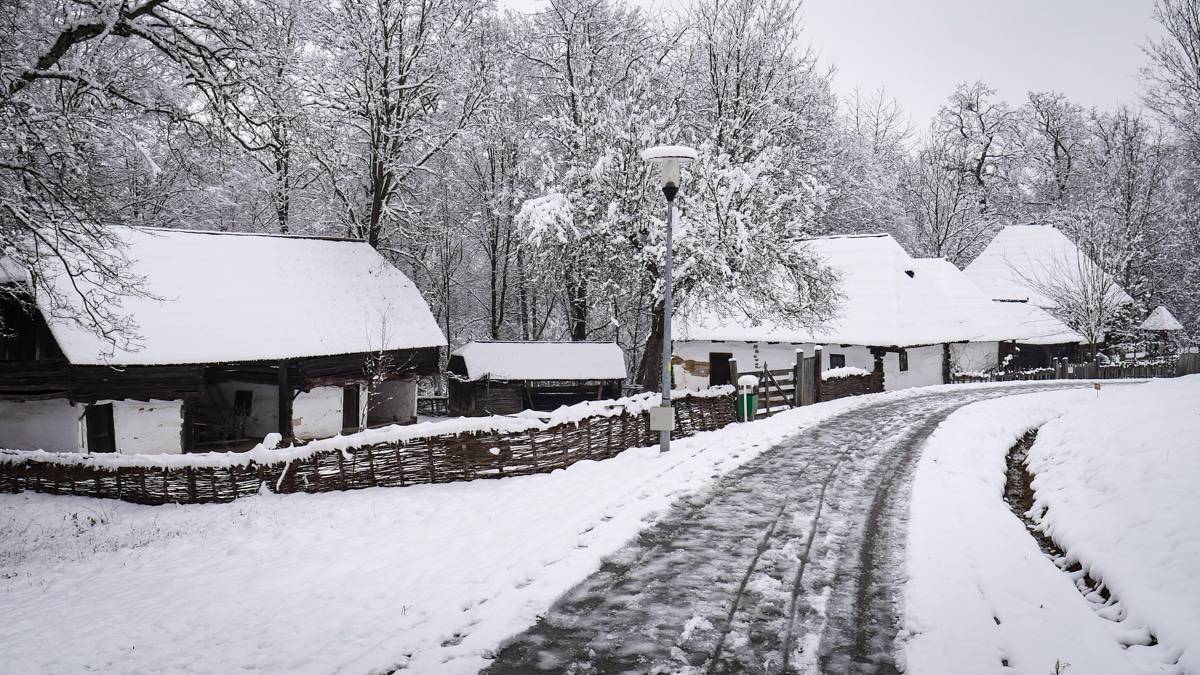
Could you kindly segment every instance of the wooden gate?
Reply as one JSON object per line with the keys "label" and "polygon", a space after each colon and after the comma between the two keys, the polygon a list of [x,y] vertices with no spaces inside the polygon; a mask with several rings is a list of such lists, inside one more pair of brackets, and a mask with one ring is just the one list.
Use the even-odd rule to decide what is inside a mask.
{"label": "wooden gate", "polygon": [[797,368],[800,385],[797,400],[799,405],[809,405],[819,402],[820,370],[820,351],[816,355],[798,358]]}
{"label": "wooden gate", "polygon": [[767,416],[794,407],[816,403],[820,401],[821,371],[821,352],[819,348],[812,356],[805,356],[804,350],[797,350],[795,362],[787,369],[772,369],[765,362],[761,371],[755,373],[759,379],[757,408],[758,414]]}

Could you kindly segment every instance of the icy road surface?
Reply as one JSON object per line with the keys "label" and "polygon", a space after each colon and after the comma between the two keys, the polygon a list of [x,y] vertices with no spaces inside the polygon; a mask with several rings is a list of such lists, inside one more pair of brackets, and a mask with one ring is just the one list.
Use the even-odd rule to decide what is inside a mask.
{"label": "icy road surface", "polygon": [[896,673],[894,641],[899,630],[898,612],[910,478],[925,439],[950,413],[965,404],[1010,394],[1065,387],[1061,383],[1044,387],[1021,386],[934,393],[853,410],[800,433],[673,506],[671,512],[557,602],[536,626],[508,641],[486,672],[648,673]]}

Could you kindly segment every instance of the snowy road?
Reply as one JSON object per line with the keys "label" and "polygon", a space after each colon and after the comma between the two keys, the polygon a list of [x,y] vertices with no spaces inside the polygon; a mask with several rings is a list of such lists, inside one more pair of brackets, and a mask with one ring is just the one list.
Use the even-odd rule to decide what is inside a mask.
{"label": "snowy road", "polygon": [[973,402],[1036,389],[1062,388],[1062,384],[941,392],[852,410],[798,434],[675,505],[667,516],[606,562],[600,570],[561,598],[538,624],[505,645],[486,672],[521,673],[536,670],[579,673],[612,672],[895,673],[894,642],[899,626],[896,603],[903,561],[909,482],[924,439],[955,409]]}

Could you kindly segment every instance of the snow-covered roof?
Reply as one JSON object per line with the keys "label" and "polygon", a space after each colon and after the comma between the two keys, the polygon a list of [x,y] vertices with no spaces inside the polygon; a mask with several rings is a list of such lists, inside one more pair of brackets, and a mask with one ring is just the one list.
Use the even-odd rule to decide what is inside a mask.
{"label": "snow-covered roof", "polygon": [[968,277],[949,261],[939,258],[923,258],[916,260],[920,273],[931,277],[941,288],[953,305],[955,314],[970,316],[980,332],[974,341],[1015,341],[1028,344],[1048,344],[1081,343],[1086,341],[1084,337],[1039,307],[1025,302],[993,301]]}
{"label": "snow-covered roof", "polygon": [[1158,306],[1142,323],[1139,328],[1143,330],[1164,331],[1176,331],[1183,330],[1183,326],[1172,314],[1165,306]]}
{"label": "snow-covered roof", "polygon": [[604,342],[472,342],[454,351],[451,355],[462,357],[468,378],[472,380],[487,378],[498,380],[610,380],[625,379],[626,372],[623,352],[616,343]]}
{"label": "snow-covered roof", "polygon": [[[446,343],[429,307],[412,281],[362,241],[115,226],[114,231],[125,242],[130,274],[141,279],[146,296],[125,296],[118,311],[134,320],[140,344],[130,349],[116,349],[92,331],[67,320],[47,316],[49,327],[68,360],[73,364],[150,365],[249,361],[431,347]],[[66,301],[83,306],[64,274],[46,279]]]}
{"label": "snow-covered roof", "polygon": [[[1079,268],[1094,269],[1094,262],[1083,254],[1070,239],[1052,225],[1010,225],[999,231],[979,256],[963,270],[992,300],[1026,301],[1043,308],[1054,308],[1058,303],[1030,287],[1030,279],[1046,282],[1061,275],[1080,276]],[[1117,286],[1114,292],[1119,303],[1131,302],[1129,295]]]}
{"label": "snow-covered roof", "polygon": [[837,318],[824,327],[814,330],[794,329],[768,322],[754,323],[722,317],[718,309],[699,316],[680,316],[680,340],[729,340],[830,343],[902,347],[949,342],[997,338],[983,337],[988,331],[976,316],[988,313],[992,308],[979,300],[954,300],[942,287],[949,282],[945,270],[937,270],[940,274],[929,273],[924,263],[909,256],[889,234],[817,237],[807,242],[813,252],[840,275],[842,300],[839,304]]}

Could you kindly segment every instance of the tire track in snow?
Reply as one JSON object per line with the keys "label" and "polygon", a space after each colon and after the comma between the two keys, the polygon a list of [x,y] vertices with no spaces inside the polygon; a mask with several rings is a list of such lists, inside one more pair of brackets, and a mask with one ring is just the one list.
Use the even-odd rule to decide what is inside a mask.
{"label": "tire track in snow", "polygon": [[953,410],[977,400],[1049,388],[1024,385],[937,393],[881,403],[847,412],[796,434],[690,497],[683,498],[660,521],[603,564],[600,570],[563,596],[537,624],[498,651],[488,673],[565,672],[781,672],[889,672],[898,624],[895,612],[897,557],[903,550],[908,478],[927,434]]}

